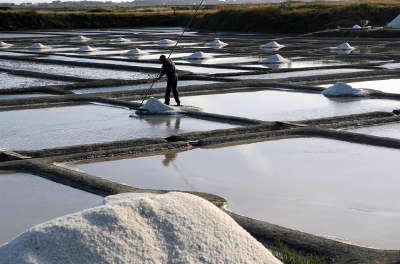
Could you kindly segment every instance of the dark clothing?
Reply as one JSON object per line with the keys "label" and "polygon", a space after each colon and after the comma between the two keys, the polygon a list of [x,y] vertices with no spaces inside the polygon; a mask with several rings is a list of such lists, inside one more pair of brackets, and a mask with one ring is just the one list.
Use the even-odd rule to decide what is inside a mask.
{"label": "dark clothing", "polygon": [[178,105],[180,104],[179,95],[179,93],[177,89],[177,84],[178,78],[172,79],[172,80],[168,78],[166,91],[165,96],[165,104],[169,104],[170,100],[170,94],[172,89],[173,95],[175,100]]}
{"label": "dark clothing", "polygon": [[175,66],[175,64],[172,60],[168,59],[165,59],[167,60],[163,62],[162,69],[162,74],[163,74],[167,75],[168,79],[168,80],[177,79],[177,74]]}
{"label": "dark clothing", "polygon": [[167,75],[168,80],[167,82],[167,86],[165,96],[165,104],[169,104],[170,100],[170,95],[172,89],[173,95],[175,100],[178,105],[180,104],[179,95],[179,93],[177,89],[178,76],[176,71],[175,64],[172,60],[168,59],[164,62],[163,62],[161,74],[163,75],[163,74]]}

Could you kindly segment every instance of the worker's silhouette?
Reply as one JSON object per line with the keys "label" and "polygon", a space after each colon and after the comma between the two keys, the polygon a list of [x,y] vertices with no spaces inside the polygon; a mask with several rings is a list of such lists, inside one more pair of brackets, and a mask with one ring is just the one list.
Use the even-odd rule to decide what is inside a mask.
{"label": "worker's silhouette", "polygon": [[177,152],[169,152],[165,154],[165,159],[162,161],[163,165],[167,167],[171,162],[175,160],[177,156]]}
{"label": "worker's silhouette", "polygon": [[169,106],[170,100],[170,96],[171,90],[172,90],[174,98],[178,106],[180,106],[179,94],[177,88],[178,76],[176,71],[175,64],[171,59],[167,59],[165,55],[161,55],[159,59],[162,64],[162,67],[161,72],[157,79],[157,80],[161,78],[162,76],[167,75],[168,81],[167,79],[167,84],[165,96],[165,104]]}

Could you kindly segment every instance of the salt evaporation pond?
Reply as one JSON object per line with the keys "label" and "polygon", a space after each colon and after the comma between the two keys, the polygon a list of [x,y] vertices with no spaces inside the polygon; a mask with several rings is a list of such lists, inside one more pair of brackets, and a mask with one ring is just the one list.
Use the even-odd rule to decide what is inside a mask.
{"label": "salt evaporation pond", "polygon": [[246,80],[251,79],[271,79],[292,78],[297,77],[316,76],[334,74],[351,73],[367,71],[371,70],[363,69],[344,68],[342,69],[311,70],[299,71],[287,72],[277,73],[273,73],[254,75],[243,75],[227,77],[225,78],[232,79]]}
{"label": "salt evaporation pond", "polygon": [[[399,248],[400,224],[400,206],[398,202],[398,187],[400,180],[397,172],[400,168],[398,161],[399,151],[324,139],[287,139],[215,149],[198,149],[178,153],[172,152],[156,156],[108,161],[76,165],[79,169],[115,181],[143,188],[169,189],[208,192],[220,195],[228,200],[228,208],[237,213],[287,227],[340,240],[368,246],[387,248]],[[374,160],[379,161],[379,166],[375,165]],[[138,170],[142,173],[131,173]]]}
{"label": "salt evaporation pond", "polygon": [[51,64],[36,62],[32,62],[12,60],[0,60],[0,66],[10,69],[21,70],[44,73],[75,77],[94,79],[123,79],[127,80],[146,79],[148,78],[148,74],[140,72],[121,70],[116,70],[95,68],[75,66],[62,65],[56,64]]}
{"label": "salt evaporation pond", "polygon": [[187,132],[209,130],[221,128],[229,128],[234,126],[214,122],[196,119],[177,116],[152,116],[133,118],[128,117],[134,112],[120,108],[94,105],[49,108],[30,110],[24,110],[0,112],[0,121],[2,125],[0,132],[0,148],[19,150],[48,148],[82,144],[88,144],[113,141],[147,137],[166,137],[177,134]]}
{"label": "salt evaporation pond", "polygon": [[400,102],[392,100],[357,98],[345,98],[329,99],[320,94],[316,94],[295,92],[267,90],[265,91],[218,94],[182,97],[181,101],[183,105],[191,105],[202,108],[206,112],[238,116],[263,120],[267,121],[290,120],[290,121],[353,114],[376,111],[392,111],[400,106]]}
{"label": "salt evaporation pond", "polygon": [[[35,86],[61,85],[68,84],[72,82],[66,82],[54,80],[43,79],[27,77],[17,75],[13,75],[8,73],[2,72],[0,72],[0,89],[17,88],[23,88]],[[1,64],[1,59],[0,62]]]}
{"label": "salt evaporation pond", "polygon": [[[82,89],[78,89],[72,91],[75,93],[80,94],[95,93],[106,92],[127,91],[141,89],[146,89],[150,88],[151,84],[152,83],[143,83],[145,84],[129,85],[122,86],[108,87],[90,88]],[[218,82],[212,81],[192,80],[184,81],[179,81],[178,86],[181,87],[192,85],[202,85],[206,84],[217,83]],[[153,88],[157,88],[166,87],[167,83],[168,82],[158,82],[154,83]]]}
{"label": "salt evaporation pond", "polygon": [[30,94],[0,94],[0,100],[11,99],[29,98],[36,97],[53,96],[55,96],[51,94],[39,93],[32,93]]}
{"label": "salt evaporation pond", "polygon": [[13,174],[0,174],[0,210],[3,212],[1,216],[0,241],[0,245],[11,240],[31,227],[53,218],[61,216],[99,205],[102,203],[102,197],[85,192],[35,176],[21,173],[15,173]]}
{"label": "salt evaporation pond", "polygon": [[42,34],[38,34],[20,33],[1,33],[0,35],[0,39],[10,39],[27,38],[33,38],[31,39],[39,38],[60,37],[56,35]]}
{"label": "salt evaporation pond", "polygon": [[[187,63],[206,64],[228,64],[245,63],[258,61],[259,59],[255,57],[226,57],[222,58],[213,58],[202,60],[180,60],[175,62],[182,63]],[[239,65],[237,66],[241,66],[243,65]],[[206,53],[209,54],[211,53]]]}
{"label": "salt evaporation pond", "polygon": [[0,51],[0,55],[3,56],[3,55],[7,56],[18,57],[35,56],[38,54],[29,53],[25,53],[13,52],[4,51]]}
{"label": "salt evaporation pond", "polygon": [[[354,88],[361,89],[363,88],[372,89],[384,92],[391,93],[396,93],[400,94],[400,79],[388,79],[384,80],[375,80],[371,81],[351,82],[347,82],[347,85],[348,84]],[[334,84],[329,84],[325,85],[321,85],[321,87],[329,87],[333,85]]]}
{"label": "salt evaporation pond", "polygon": [[359,128],[351,130],[351,131],[357,133],[361,133],[376,136],[385,137],[389,137],[393,138],[400,139],[400,123],[392,123],[390,124],[380,125],[368,127]]}
{"label": "salt evaporation pond", "polygon": [[275,69],[277,68],[281,69],[282,68],[298,68],[319,67],[334,66],[341,65],[345,65],[346,63],[338,61],[333,61],[316,60],[312,61],[292,61],[289,63],[284,63],[276,65],[266,64],[246,65],[241,65],[239,66],[248,67],[254,67],[271,68]]}

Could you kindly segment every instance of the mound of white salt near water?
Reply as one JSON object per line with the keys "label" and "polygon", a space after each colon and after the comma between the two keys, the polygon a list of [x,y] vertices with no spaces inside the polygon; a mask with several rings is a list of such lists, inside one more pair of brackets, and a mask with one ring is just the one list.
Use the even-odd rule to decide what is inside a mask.
{"label": "mound of white salt near water", "polygon": [[129,50],[129,51],[124,54],[126,55],[131,56],[135,56],[147,54],[149,53],[138,48],[133,48],[135,49]]}
{"label": "mound of white salt near water", "polygon": [[355,49],[355,48],[351,46],[348,42],[344,43],[343,43],[333,49],[342,50],[351,50]]}
{"label": "mound of white salt near water", "polygon": [[212,58],[212,56],[208,54],[201,51],[197,51],[199,52],[196,52],[188,56],[185,56],[184,59],[193,60],[199,60]]}
{"label": "mound of white salt near water", "polygon": [[328,97],[349,96],[364,96],[368,95],[367,93],[359,89],[356,89],[345,83],[341,82],[337,82],[337,83],[330,87],[325,89],[322,93],[323,95]]}
{"label": "mound of white salt near water", "polygon": [[260,46],[260,48],[273,49],[279,49],[284,47],[286,46],[282,45],[275,41],[271,41],[273,42],[270,42]]}
{"label": "mound of white salt near water", "polygon": [[30,46],[26,48],[30,49],[49,49],[52,47],[45,45],[44,45],[40,43],[35,43]]}
{"label": "mound of white salt near water", "polygon": [[265,64],[277,64],[290,63],[290,60],[285,58],[278,54],[274,54],[267,58],[260,61],[260,63]]}
{"label": "mound of white salt near water", "polygon": [[0,42],[0,48],[8,48],[12,46],[14,45],[12,44],[1,41]]}
{"label": "mound of white salt near water", "polygon": [[215,47],[220,47],[228,45],[228,43],[226,43],[217,38],[214,39],[214,40],[205,44],[206,46]]}
{"label": "mound of white salt near water", "polygon": [[161,102],[157,99],[153,97],[150,97],[146,102],[140,109],[143,110],[147,110],[147,113],[155,113],[153,114],[161,113],[165,113],[170,112],[174,110],[173,108],[166,105]]}
{"label": "mound of white salt near water", "polygon": [[85,46],[78,49],[77,52],[92,52],[98,50],[94,48],[88,45],[89,46]]}
{"label": "mound of white salt near water", "polygon": [[77,36],[71,39],[72,41],[79,42],[86,42],[90,40],[91,40],[91,39],[81,35]]}
{"label": "mound of white salt near water", "polygon": [[118,38],[110,40],[110,42],[117,43],[129,42],[131,41],[127,39],[122,37],[118,37]]}
{"label": "mound of white salt near water", "polygon": [[106,199],[104,205],[52,220],[32,228],[11,242],[0,248],[1,264],[30,263],[50,264],[57,263],[197,263],[252,263],[282,264],[273,255],[243,229],[229,216],[209,202],[196,196],[188,194],[174,192],[166,194],[123,194]]}
{"label": "mound of white salt near water", "polygon": [[175,45],[176,43],[175,41],[168,39],[163,39],[157,42],[159,45]]}
{"label": "mound of white salt near water", "polygon": [[361,29],[362,27],[357,24],[356,24],[351,28],[354,29]]}

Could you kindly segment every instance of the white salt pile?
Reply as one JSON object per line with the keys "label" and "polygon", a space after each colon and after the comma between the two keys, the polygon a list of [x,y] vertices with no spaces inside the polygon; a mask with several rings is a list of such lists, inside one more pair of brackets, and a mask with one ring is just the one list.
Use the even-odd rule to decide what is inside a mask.
{"label": "white salt pile", "polygon": [[398,15],[398,16],[391,21],[391,22],[386,25],[386,27],[391,28],[400,28],[400,15]]}
{"label": "white salt pile", "polygon": [[356,25],[353,26],[352,29],[361,29],[362,27],[356,24]]}
{"label": "white salt pile", "polygon": [[30,263],[50,264],[57,263],[197,263],[249,263],[282,264],[273,255],[226,214],[208,201],[193,195],[175,192],[166,194],[124,194],[113,196],[105,200],[104,205],[55,219],[32,228],[14,240],[0,248],[1,264]]}
{"label": "white salt pile", "polygon": [[126,55],[131,56],[135,56],[147,54],[149,53],[138,48],[133,48],[135,49],[129,50],[129,51],[124,54]]}
{"label": "white salt pile", "polygon": [[161,45],[175,45],[176,43],[175,41],[168,39],[165,39],[158,41],[158,44]]}
{"label": "white salt pile", "polygon": [[260,61],[260,63],[265,64],[277,64],[290,63],[290,60],[285,58],[278,54],[275,54],[265,59]]}
{"label": "white salt pile", "polygon": [[91,39],[81,35],[79,36],[77,36],[71,39],[72,41],[77,42],[86,42],[90,40],[91,40]]}
{"label": "white salt pile", "polygon": [[205,44],[206,46],[215,47],[222,47],[228,45],[228,43],[226,43],[217,38],[214,39],[214,40]]}
{"label": "white salt pile", "polygon": [[1,41],[0,42],[0,48],[8,48],[14,45],[12,45],[12,44]]}
{"label": "white salt pile", "polygon": [[284,47],[286,46],[282,45],[275,41],[271,41],[273,42],[270,42],[260,46],[260,48],[265,49],[279,49]]}
{"label": "white salt pile", "polygon": [[129,42],[131,41],[127,39],[122,37],[118,37],[118,38],[110,40],[110,42],[116,43],[120,43]]}
{"label": "white salt pile", "polygon": [[175,110],[173,108],[166,105],[161,102],[157,99],[153,97],[150,97],[146,102],[140,109],[141,110],[145,110],[147,114],[164,114],[171,113]]}
{"label": "white salt pile", "polygon": [[196,52],[188,56],[185,56],[184,59],[193,60],[199,60],[212,58],[212,56],[208,54],[201,51],[197,51],[199,52]]}
{"label": "white salt pile", "polygon": [[333,49],[340,50],[351,50],[355,49],[355,48],[351,46],[348,42],[344,43],[343,43]]}
{"label": "white salt pile", "polygon": [[77,50],[77,52],[92,52],[98,50],[88,45],[83,47],[82,47]]}
{"label": "white salt pile", "polygon": [[30,46],[26,48],[28,49],[49,49],[52,47],[45,45],[44,45],[40,43],[35,43]]}
{"label": "white salt pile", "polygon": [[328,97],[351,96],[365,96],[369,94],[363,91],[364,90],[356,89],[345,83],[341,82],[337,82],[337,83],[330,87],[325,89],[322,93],[323,95]]}

